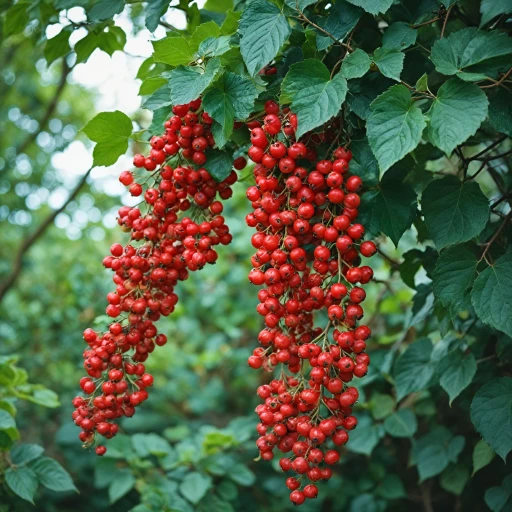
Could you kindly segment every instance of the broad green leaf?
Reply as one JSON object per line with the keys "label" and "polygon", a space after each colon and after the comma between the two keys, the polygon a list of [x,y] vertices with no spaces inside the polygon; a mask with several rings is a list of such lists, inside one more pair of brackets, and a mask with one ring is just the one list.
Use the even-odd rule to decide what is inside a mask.
{"label": "broad green leaf", "polygon": [[441,301],[444,306],[456,313],[469,309],[471,304],[470,299],[470,291],[476,277],[476,269],[478,264],[478,260],[474,253],[466,246],[459,245],[443,251],[438,260],[433,275],[433,289],[436,299]]}
{"label": "broad green leaf", "polygon": [[169,107],[173,102],[171,96],[171,88],[170,84],[165,84],[148,97],[142,104],[142,108],[154,111],[160,109],[164,107]]}
{"label": "broad green leaf", "polygon": [[88,10],[87,15],[89,20],[96,21],[102,21],[111,18],[115,15],[121,13],[124,8],[125,4],[125,0],[99,0],[93,4],[92,8]]}
{"label": "broad green leaf", "polygon": [[359,212],[361,221],[371,233],[377,234],[381,232],[389,236],[396,247],[404,233],[412,224],[417,212],[417,199],[416,194],[410,185],[403,183],[403,172],[399,169],[394,169],[385,174],[378,188],[367,192],[363,195]]}
{"label": "broad green leaf", "polygon": [[389,9],[393,2],[393,0],[348,0],[352,5],[358,6],[362,8],[367,12],[374,15],[378,15],[379,13],[383,14]]}
{"label": "broad green leaf", "polygon": [[34,504],[33,499],[38,485],[38,481],[35,473],[29,467],[22,467],[15,469],[11,467],[6,470],[4,476],[7,486],[19,497]]}
{"label": "broad green leaf", "polygon": [[493,95],[489,97],[489,121],[493,128],[497,131],[512,137],[512,93],[507,89],[500,87]]}
{"label": "broad green leaf", "polygon": [[347,448],[351,452],[369,456],[378,444],[380,439],[384,436],[384,430],[382,426],[374,424],[368,416],[358,417],[359,421],[358,427],[354,430],[350,432]]}
{"label": "broad green leaf", "polygon": [[49,489],[57,492],[76,491],[78,492],[68,472],[55,460],[49,457],[39,457],[30,464],[30,468],[37,476],[38,481],[44,486]]}
{"label": "broad green leaf", "polygon": [[[331,10],[323,28],[338,41],[343,41],[349,33],[355,26],[364,13],[362,9],[353,5],[345,0],[338,0],[334,5]],[[325,50],[335,42],[330,36],[318,32],[317,39],[317,46],[318,50]]]}
{"label": "broad green leaf", "polygon": [[366,74],[366,73],[370,68],[371,60],[367,53],[362,50],[358,48],[353,52],[344,58],[341,69],[341,73],[344,78],[348,80],[355,78],[359,78]]}
{"label": "broad green leaf", "polygon": [[116,51],[122,51],[126,42],[126,34],[119,26],[107,26],[108,31],[91,32],[75,44],[74,49],[77,56],[77,63],[81,63],[86,61],[96,49],[102,50],[109,55],[111,55]]}
{"label": "broad green leaf", "polygon": [[167,440],[156,434],[143,434],[139,433],[132,436],[131,439],[133,447],[139,456],[144,457],[151,455],[162,457],[172,453],[172,448]]}
{"label": "broad green leaf", "polygon": [[2,409],[0,409],[0,430],[7,430],[12,428],[16,428],[16,423],[14,418],[6,411]]}
{"label": "broad green leaf", "polygon": [[182,495],[191,503],[196,504],[204,497],[207,491],[211,488],[212,484],[211,478],[195,471],[187,474],[182,481],[179,488]]}
{"label": "broad green leaf", "polygon": [[373,60],[383,75],[393,80],[400,81],[400,75],[402,71],[405,54],[399,50],[384,48],[377,48],[374,53]]}
{"label": "broad green leaf", "polygon": [[465,444],[465,439],[463,435],[459,435],[454,437],[450,440],[447,450],[447,455],[450,462],[455,463],[458,461],[458,457],[462,452],[464,448]]}
{"label": "broad green leaf", "polygon": [[59,34],[52,38],[47,41],[44,48],[44,55],[47,62],[48,66],[56,60],[61,57],[67,55],[70,51],[69,39],[71,32],[67,30],[63,29]]}
{"label": "broad green leaf", "polygon": [[384,498],[389,500],[403,498],[406,496],[406,492],[405,487],[402,481],[398,475],[394,474],[387,474],[382,481],[381,481],[376,489],[376,493],[380,496]]}
{"label": "broad green leaf", "polygon": [[353,155],[350,166],[350,173],[359,176],[363,181],[363,185],[366,187],[371,187],[377,184],[379,180],[379,171],[378,164],[374,156],[366,138],[362,140],[352,140],[351,150]]}
{"label": "broad green leaf", "polygon": [[128,140],[132,132],[132,124],[130,118],[122,112],[116,110],[113,112],[103,112],[95,116],[82,130],[91,140],[97,143],[93,153],[94,160],[93,165],[98,166],[104,165],[106,166],[114,164],[121,155],[125,154],[128,148]]}
{"label": "broad green leaf", "polygon": [[38,445],[34,444],[18,444],[12,448],[10,454],[12,462],[18,466],[28,463],[40,457],[44,453],[44,448]]}
{"label": "broad green leaf", "polygon": [[208,149],[206,153],[207,161],[203,166],[217,182],[221,182],[227,178],[233,169],[233,156],[224,151],[217,149]]}
{"label": "broad green leaf", "polygon": [[430,338],[422,338],[409,345],[405,352],[399,357],[395,365],[394,372],[395,382],[397,394],[397,400],[400,400],[410,393],[422,390],[428,386],[435,372],[435,368],[431,360],[431,355],[433,347]]}
{"label": "broad green leaf", "polygon": [[395,402],[392,396],[386,394],[372,393],[372,398],[369,404],[372,415],[376,420],[380,420],[385,418],[392,414],[395,408]]}
{"label": "broad green leaf", "polygon": [[416,42],[417,30],[410,27],[410,25],[404,22],[395,22],[388,27],[384,33],[382,40],[383,48],[399,50],[403,50],[411,46]]}
{"label": "broad green leaf", "polygon": [[197,53],[202,59],[210,58],[220,56],[226,53],[230,50],[229,42],[230,40],[230,36],[221,36],[217,38],[211,37],[204,40],[199,46]]}
{"label": "broad green leaf", "polygon": [[256,481],[256,475],[245,465],[240,463],[234,465],[228,475],[234,482],[241,486],[248,487],[252,486]]}
{"label": "broad green leaf", "polygon": [[168,82],[164,77],[155,76],[157,77],[150,77],[144,80],[141,84],[139,91],[139,95],[149,95],[153,93],[159,89]]}
{"label": "broad green leaf", "polygon": [[431,279],[437,257],[437,253],[432,247],[427,247],[423,252],[418,249],[413,249],[403,254],[403,261],[400,265],[399,269],[400,275],[405,284],[411,288],[415,289],[415,276],[420,267],[424,268],[427,274]]}
{"label": "broad green leaf", "polygon": [[367,120],[371,113],[371,103],[381,94],[393,85],[393,81],[384,77],[378,73],[368,73],[360,79],[353,79],[348,83],[349,88],[346,100],[350,110],[362,119]]}
{"label": "broad green leaf", "polygon": [[[2,28],[3,33],[1,38],[6,38],[12,35],[22,32],[26,27],[29,20],[29,15],[28,11],[31,5],[30,1],[19,1],[11,7],[5,12],[5,19]],[[4,3],[4,9],[6,6]]]}
{"label": "broad green leaf", "polygon": [[417,432],[417,421],[413,411],[409,409],[401,409],[385,419],[384,426],[387,433],[396,438],[411,437]]}
{"label": "broad green leaf", "polygon": [[194,49],[192,49],[189,43],[184,37],[178,36],[179,37],[173,36],[152,42],[154,50],[153,55],[154,61],[161,62],[174,66],[185,65],[191,63],[194,59]]}
{"label": "broad green leaf", "polygon": [[436,443],[427,446],[418,453],[417,460],[418,471],[420,478],[420,482],[437,475],[443,472],[446,467],[448,466],[449,462],[446,450],[441,445]]}
{"label": "broad green leaf", "polygon": [[489,203],[476,182],[470,181],[463,183],[454,176],[448,176],[429,184],[422,195],[421,206],[427,228],[438,250],[448,246],[468,241],[479,234],[484,229],[489,217]]}
{"label": "broad green leaf", "polygon": [[383,172],[389,169],[392,165],[400,160],[417,146],[426,123],[421,110],[413,104],[410,93],[404,85],[395,85],[374,100],[371,106],[371,114],[368,120],[367,129],[368,140]]}
{"label": "broad green leaf", "polygon": [[120,499],[133,489],[136,481],[135,478],[129,469],[123,469],[117,472],[114,478],[111,482],[108,489],[109,501],[112,504]]}
{"label": "broad green leaf", "polygon": [[457,350],[447,357],[447,365],[440,379],[440,386],[448,393],[451,405],[453,401],[463,390],[467,388],[472,381],[477,369],[477,364],[474,355],[470,353],[466,355]]}
{"label": "broad green leaf", "polygon": [[479,318],[488,325],[511,336],[512,336],[512,253],[509,252],[498,259],[490,266],[480,273],[475,282],[471,296],[472,303]]}
{"label": "broad green leaf", "polygon": [[471,419],[476,429],[482,436],[485,442],[505,461],[508,453],[512,450],[512,378],[508,377],[502,377],[500,378],[495,378],[484,385],[478,390],[473,399],[471,406]]}
{"label": "broad green leaf", "polygon": [[415,87],[417,91],[427,91],[429,90],[428,83],[428,77],[427,73],[424,73],[417,81],[415,85]]}
{"label": "broad green leaf", "polygon": [[190,38],[189,42],[190,48],[194,51],[198,50],[202,42],[209,38],[218,38],[221,34],[221,28],[213,21],[209,21],[198,26]]}
{"label": "broad green leaf", "polygon": [[488,489],[485,494],[485,501],[492,512],[508,512],[512,506],[512,475],[508,475],[503,480],[501,486],[496,486]]}
{"label": "broad green leaf", "polygon": [[481,31],[475,28],[467,28],[454,32],[446,38],[438,40],[432,48],[431,59],[435,65],[438,72],[447,75],[455,75],[466,81],[478,81],[487,76],[495,78],[500,70],[507,70],[510,66],[510,55],[512,55],[512,40],[504,33],[496,30],[491,32]]}
{"label": "broad green leaf", "polygon": [[478,86],[464,82],[458,79],[451,79],[441,86],[427,114],[429,118],[428,135],[431,142],[449,155],[460,144],[466,141],[470,136],[474,135],[487,115],[488,103],[486,95]]}
{"label": "broad green leaf", "polygon": [[347,82],[339,72],[331,81],[329,71],[323,63],[314,59],[310,59],[292,65],[282,84],[281,103],[290,103],[292,111],[297,114],[298,120],[297,137],[322,125],[338,113],[345,98],[347,90]]}
{"label": "broad green leaf", "polygon": [[223,13],[233,8],[233,0],[207,0],[204,6],[204,9],[209,11]]}
{"label": "broad green leaf", "polygon": [[291,30],[287,20],[283,13],[277,6],[266,0],[253,0],[248,7],[244,9],[239,26],[239,32],[241,36],[240,48],[242,56],[250,74],[254,76],[263,68],[274,59],[280,49],[291,34]]}
{"label": "broad green leaf", "polygon": [[203,104],[204,108],[209,114],[221,126],[222,142],[214,132],[218,147],[223,147],[233,132],[233,123],[235,119],[242,120],[247,118],[250,114],[254,106],[254,102],[258,94],[258,90],[251,80],[229,72],[223,74],[222,77],[210,86],[203,99]]}
{"label": "broad green leaf", "polygon": [[230,35],[234,34],[237,30],[240,18],[242,13],[239,11],[227,10],[226,17],[221,27],[221,35]]}
{"label": "broad green leaf", "polygon": [[175,69],[171,72],[169,81],[172,104],[179,105],[188,103],[198,98],[211,83],[221,68],[220,60],[217,57],[208,62],[204,71],[198,67],[185,67],[181,66]]}
{"label": "broad green leaf", "polygon": [[480,24],[482,26],[486,24],[493,19],[501,14],[505,14],[512,13],[512,0],[482,0],[480,6],[480,13],[482,14]]}
{"label": "broad green leaf", "polygon": [[150,32],[154,32],[158,28],[160,19],[167,11],[170,4],[169,0],[152,0],[154,1],[148,2],[144,10],[145,12],[145,26]]}
{"label": "broad green leaf", "polygon": [[470,477],[470,473],[467,467],[461,464],[452,464],[443,472],[440,478],[440,484],[442,488],[451,493],[460,496],[464,488]]}
{"label": "broad green leaf", "polygon": [[133,448],[130,437],[126,435],[122,434],[117,434],[113,439],[109,441],[108,450],[104,458],[122,459],[127,460],[133,453]]}
{"label": "broad green leaf", "polygon": [[478,471],[486,466],[494,459],[495,455],[494,451],[484,440],[480,440],[475,446],[473,452],[472,458],[473,462],[473,475]]}
{"label": "broad green leaf", "polygon": [[285,0],[285,3],[291,8],[297,10],[297,8],[302,11],[312,4],[316,3],[317,0]]}

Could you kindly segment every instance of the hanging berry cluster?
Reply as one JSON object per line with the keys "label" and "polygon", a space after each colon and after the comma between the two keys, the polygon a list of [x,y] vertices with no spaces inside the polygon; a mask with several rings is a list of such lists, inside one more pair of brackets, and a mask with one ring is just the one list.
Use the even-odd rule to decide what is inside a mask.
{"label": "hanging berry cluster", "polygon": [[[73,420],[82,430],[78,436],[86,448],[96,444],[96,454],[103,455],[107,448],[99,443],[98,435],[110,439],[119,431],[115,419],[133,416],[138,405],[147,399],[149,387],[153,385],[153,376],[145,371],[144,363],[155,347],[164,345],[167,340],[165,334],[159,334],[155,325],[159,318],[172,313],[178,300],[175,290],[178,281],[186,280],[190,271],[201,270],[207,263],[212,264],[218,259],[214,246],[230,244],[232,237],[222,215],[223,204],[216,200],[217,193],[223,200],[232,196],[231,186],[237,179],[234,170],[222,183],[217,183],[203,166],[207,160],[205,150],[215,144],[211,131],[212,118],[201,110],[201,99],[185,105],[174,106],[174,116],[165,123],[165,134],[151,138],[150,144],[152,148],[148,157],[138,154],[134,158],[134,165],[151,173],[136,181],[133,171],[124,171],[120,176],[121,183],[128,187],[132,196],[145,196],[138,207],[120,207],[118,221],[122,230],[131,232],[131,240],[125,247],[117,243],[111,246],[111,255],[103,259],[104,266],[114,272],[115,290],[107,295],[108,305],[105,313],[114,320],[107,332],[99,333],[89,328],[84,331],[84,339],[89,346],[84,352],[84,367],[88,375],[80,380],[80,386],[85,395],[74,398]],[[190,216],[183,215],[189,210]]]}
{"label": "hanging berry cluster", "polygon": [[[348,432],[356,427],[358,421],[352,414],[352,407],[358,398],[358,390],[349,384],[354,377],[364,377],[370,360],[364,349],[372,331],[366,326],[357,324],[363,316],[362,302],[367,294],[358,284],[366,284],[373,278],[373,270],[368,266],[361,266],[361,256],[369,257],[376,253],[375,243],[363,240],[364,227],[356,221],[360,200],[361,178],[349,175],[350,150],[340,147],[321,161],[317,156],[316,145],[325,141],[329,133],[307,135],[296,141],[297,117],[270,100],[265,106],[266,115],[261,123],[257,121],[249,123],[252,145],[247,153],[256,164],[254,171],[256,185],[249,188],[246,194],[255,210],[246,217],[247,224],[257,230],[251,241],[257,251],[252,258],[253,269],[249,275],[251,283],[265,287],[259,291],[257,311],[264,319],[266,326],[257,337],[260,345],[248,359],[249,366],[270,371],[281,365],[279,378],[259,387],[257,393],[264,402],[255,409],[259,417],[257,446],[263,460],[272,460],[276,448],[287,455],[279,460],[282,470],[296,473],[286,480],[292,502],[297,505],[318,495],[316,481],[329,479],[332,474],[331,466],[340,460],[339,448],[349,440]],[[317,325],[325,318],[323,327]]]}

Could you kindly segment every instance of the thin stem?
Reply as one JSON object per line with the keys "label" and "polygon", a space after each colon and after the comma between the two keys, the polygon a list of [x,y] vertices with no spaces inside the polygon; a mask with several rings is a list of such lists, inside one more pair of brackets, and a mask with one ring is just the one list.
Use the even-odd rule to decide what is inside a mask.
{"label": "thin stem", "polygon": [[488,151],[492,149],[498,145],[506,139],[507,138],[506,134],[495,141],[487,147],[475,155],[469,158],[468,161],[471,161],[476,160]]}
{"label": "thin stem", "polygon": [[440,39],[442,39],[444,35],[445,31],[449,16],[454,5],[453,3],[448,9],[445,16],[441,32],[440,37]]}
{"label": "thin stem", "polygon": [[441,18],[439,17],[437,17],[435,18],[419,24],[412,25],[413,30],[414,29],[424,26],[432,24],[440,20]]}
{"label": "thin stem", "polygon": [[485,257],[490,248],[495,241],[497,239],[501,232],[509,221],[512,214],[512,209],[506,216],[500,226],[486,245],[486,246],[479,261],[482,261]]}
{"label": "thin stem", "polygon": [[501,85],[512,73],[512,68],[510,68],[498,81],[490,85],[486,86],[482,86],[479,88],[484,89],[488,89]]}

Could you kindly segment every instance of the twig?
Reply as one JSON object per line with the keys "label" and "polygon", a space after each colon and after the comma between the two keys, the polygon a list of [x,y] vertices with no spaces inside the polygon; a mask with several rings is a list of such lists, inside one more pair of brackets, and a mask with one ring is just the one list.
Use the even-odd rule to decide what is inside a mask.
{"label": "twig", "polygon": [[486,246],[482,255],[479,261],[482,261],[485,257],[490,248],[506,225],[508,221],[509,221],[512,214],[512,209],[506,216],[500,226],[486,245]]}
{"label": "twig", "polygon": [[83,186],[86,182],[93,168],[90,168],[84,175],[68,198],[62,206],[56,210],[53,211],[39,226],[35,231],[22,242],[16,253],[11,271],[0,285],[0,302],[2,301],[5,295],[14,284],[21,273],[22,267],[22,261],[24,256],[27,252],[44,233],[48,227],[52,224],[55,219],[68,205],[76,197]]}
{"label": "twig", "polygon": [[492,149],[498,145],[506,139],[507,137],[508,136],[504,135],[475,155],[469,158],[468,161],[471,161],[476,160],[488,151]]}
{"label": "twig", "polygon": [[491,156],[484,158],[476,158],[473,160],[482,160],[489,161],[494,160],[505,157],[511,154],[512,154],[512,150],[509,150],[509,151],[497,155]]}
{"label": "twig", "polygon": [[512,68],[510,68],[498,81],[490,85],[484,86],[480,86],[481,89],[487,89],[495,87],[501,85],[512,73]]}
{"label": "twig", "polygon": [[392,268],[397,269],[399,268],[400,264],[400,262],[392,258],[388,255],[383,252],[378,246],[377,249],[377,250],[380,255],[391,264]]}
{"label": "twig", "polygon": [[430,485],[425,482],[423,482],[420,487],[421,491],[423,504],[425,512],[434,512],[430,490]]}
{"label": "twig", "polygon": [[412,25],[411,29],[412,28],[415,29],[424,26],[429,25],[438,21],[442,18],[439,17],[437,17],[435,18],[430,20],[419,24]]}
{"label": "twig", "polygon": [[453,3],[448,9],[446,12],[440,36],[440,40],[441,39],[443,38],[447,23],[449,16],[454,5]]}

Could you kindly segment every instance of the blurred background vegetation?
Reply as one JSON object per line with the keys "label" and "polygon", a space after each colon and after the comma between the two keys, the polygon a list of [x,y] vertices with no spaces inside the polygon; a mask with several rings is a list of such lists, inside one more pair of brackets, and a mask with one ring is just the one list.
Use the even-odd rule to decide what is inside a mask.
{"label": "blurred background vegetation", "polygon": [[[45,56],[46,27],[59,21],[58,13],[72,6],[91,5],[91,1],[34,2],[28,17],[4,19],[0,66],[0,283],[10,277],[17,262],[21,272],[3,296],[0,312],[0,365],[0,410],[16,405],[16,425],[23,443],[38,444],[70,474],[80,494],[64,485],[62,489],[40,479],[35,508],[0,485],[0,511],[105,511],[284,511],[292,509],[278,464],[255,461],[256,388],[266,377],[247,368],[246,359],[254,347],[261,322],[255,311],[256,292],[247,279],[252,249],[244,218],[250,207],[245,198],[246,182],[239,182],[225,212],[235,242],[222,248],[219,261],[181,284],[179,305],[175,313],[159,323],[170,342],[148,361],[148,370],[156,376],[151,398],[132,419],[122,422],[122,434],[110,442],[107,456],[101,459],[81,448],[77,429],[71,420],[71,399],[77,394],[84,328],[93,325],[105,327],[105,296],[111,286],[110,276],[100,264],[111,243],[125,239],[115,225],[115,211],[123,200],[115,178],[121,168],[93,170],[71,201],[67,200],[89,167],[91,149],[79,130],[103,107],[102,88],[80,83],[85,71],[77,72],[76,54]],[[380,246],[387,257],[375,257],[377,282],[368,287],[367,311],[375,312],[368,321],[374,331],[371,373],[364,381],[358,415],[361,422],[333,478],[321,491],[321,498],[303,506],[303,510],[346,510],[352,512],[394,510],[485,510],[484,490],[500,484],[506,473],[504,463],[480,445],[487,466],[469,481],[470,472],[475,468],[474,450],[479,440],[467,416],[471,397],[463,395],[450,407],[447,394],[437,385],[416,395],[405,407],[414,407],[413,420],[404,417],[406,428],[397,432],[387,420],[397,408],[389,375],[392,358],[399,345],[428,333],[437,342],[447,333],[419,287],[413,308],[414,290],[403,282],[396,271],[404,253],[418,248],[415,227],[403,237],[397,250],[386,240]],[[121,22],[128,43],[140,35],[148,40],[141,4],[126,7]],[[424,447],[435,449],[434,465],[444,477],[418,482],[417,456]],[[413,285],[429,281],[421,261],[412,254],[403,270]],[[104,66],[86,68],[100,85],[117,47],[99,44]],[[202,11],[202,17],[185,2],[191,25],[219,15]],[[133,108],[133,120],[144,128],[151,123],[148,110]],[[483,383],[493,370],[482,363],[473,384]],[[465,341],[473,343],[481,335],[477,324]],[[168,18],[178,25],[184,12],[173,11]],[[11,439],[0,438],[4,450],[18,437],[12,430]],[[140,64],[143,60],[126,52],[125,57]],[[24,249],[34,232],[41,236]],[[6,457],[0,464],[4,473],[10,462]],[[70,27],[79,31],[81,22],[70,21]],[[461,318],[458,333],[469,328]],[[83,9],[66,11],[71,19]],[[19,379],[19,387],[12,389],[12,378]],[[420,246],[423,255],[432,249]],[[12,2],[0,2],[7,10]]]}

